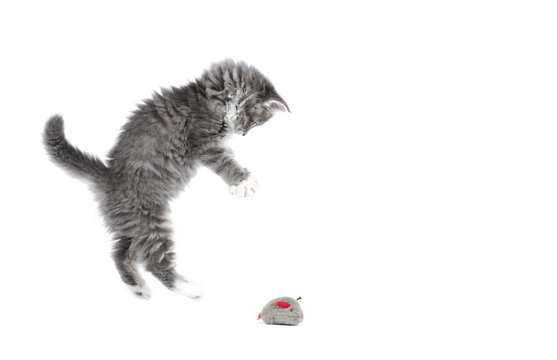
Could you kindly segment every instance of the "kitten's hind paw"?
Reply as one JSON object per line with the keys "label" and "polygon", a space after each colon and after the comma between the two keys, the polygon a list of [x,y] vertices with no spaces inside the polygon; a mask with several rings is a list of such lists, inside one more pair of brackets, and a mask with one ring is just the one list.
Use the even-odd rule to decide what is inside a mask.
{"label": "kitten's hind paw", "polygon": [[138,285],[128,285],[129,288],[137,297],[148,300],[151,296],[151,293],[149,289],[145,285],[141,287]]}
{"label": "kitten's hind paw", "polygon": [[259,185],[258,186],[258,181],[254,178],[253,177],[249,177],[249,178],[241,182],[237,185],[235,186],[231,186],[229,190],[230,194],[235,195],[241,197],[248,197],[254,194],[256,191]]}
{"label": "kitten's hind paw", "polygon": [[201,286],[197,284],[183,280],[177,280],[175,286],[175,290],[179,293],[194,299],[199,298],[203,295],[203,290]]}

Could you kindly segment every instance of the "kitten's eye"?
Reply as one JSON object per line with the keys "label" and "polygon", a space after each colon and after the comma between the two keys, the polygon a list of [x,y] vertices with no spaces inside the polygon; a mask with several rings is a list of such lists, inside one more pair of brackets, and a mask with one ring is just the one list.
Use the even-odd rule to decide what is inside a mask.
{"label": "kitten's eye", "polygon": [[273,115],[272,111],[270,109],[266,107],[263,108],[270,114]]}

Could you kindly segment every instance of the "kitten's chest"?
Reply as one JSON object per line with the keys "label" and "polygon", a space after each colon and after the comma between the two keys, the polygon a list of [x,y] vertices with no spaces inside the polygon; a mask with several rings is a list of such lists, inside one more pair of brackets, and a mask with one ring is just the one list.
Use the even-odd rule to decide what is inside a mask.
{"label": "kitten's chest", "polygon": [[172,168],[174,172],[180,174],[180,179],[187,182],[194,176],[199,165],[196,157],[194,149],[190,149],[186,150],[176,151],[171,152],[172,161],[168,162],[168,166]]}

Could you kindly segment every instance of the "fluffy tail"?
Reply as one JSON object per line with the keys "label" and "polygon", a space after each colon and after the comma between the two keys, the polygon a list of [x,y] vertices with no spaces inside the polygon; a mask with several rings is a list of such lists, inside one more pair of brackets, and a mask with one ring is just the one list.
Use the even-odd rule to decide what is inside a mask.
{"label": "fluffy tail", "polygon": [[43,135],[44,146],[53,161],[74,175],[96,182],[105,176],[108,169],[101,160],[94,156],[83,152],[72,145],[68,142],[65,136],[63,118],[59,115],[53,115],[47,121]]}

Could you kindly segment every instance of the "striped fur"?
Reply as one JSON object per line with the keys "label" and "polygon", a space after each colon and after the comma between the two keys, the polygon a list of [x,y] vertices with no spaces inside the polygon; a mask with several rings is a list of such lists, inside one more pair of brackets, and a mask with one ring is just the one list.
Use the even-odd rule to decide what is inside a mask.
{"label": "striped fur", "polygon": [[105,222],[113,236],[114,244],[113,258],[122,279],[139,296],[146,298],[150,296],[137,267],[140,263],[167,287],[194,297],[201,295],[199,290],[190,285],[175,269],[171,223],[169,219],[169,201],[177,196],[194,175],[199,165],[205,165],[221,177],[230,187],[236,187],[249,178],[250,172],[235,161],[232,151],[225,146],[225,140],[234,133],[244,135],[252,128],[266,122],[277,109],[288,112],[288,107],[268,80],[256,69],[243,63],[227,60],[214,65],[197,80],[185,86],[165,89],[142,102],[129,118],[110,153],[106,164],[97,157],[84,153],[68,142],[65,136],[62,117],[56,114],[48,120],[44,132],[44,145],[52,160],[70,173],[91,183],[98,197]]}

